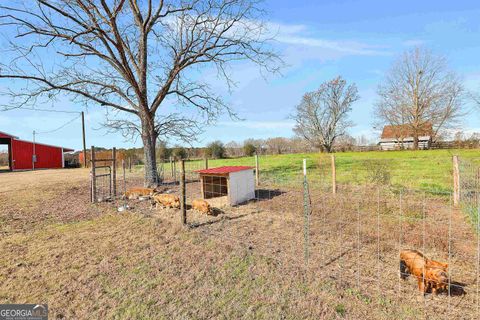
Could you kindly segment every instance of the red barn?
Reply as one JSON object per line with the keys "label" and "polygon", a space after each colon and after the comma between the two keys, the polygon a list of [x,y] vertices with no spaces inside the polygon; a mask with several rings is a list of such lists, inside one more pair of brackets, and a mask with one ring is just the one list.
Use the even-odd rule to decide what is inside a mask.
{"label": "red barn", "polygon": [[75,151],[71,149],[61,147],[48,145],[40,143],[21,140],[17,137],[0,131],[0,144],[7,145],[8,147],[9,170],[13,171],[20,170],[49,169],[60,168],[64,168],[64,153]]}

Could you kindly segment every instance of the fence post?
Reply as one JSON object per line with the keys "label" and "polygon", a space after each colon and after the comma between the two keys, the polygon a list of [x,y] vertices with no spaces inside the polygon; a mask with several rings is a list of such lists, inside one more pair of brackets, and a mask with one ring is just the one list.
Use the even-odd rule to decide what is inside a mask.
{"label": "fence post", "polygon": [[96,203],[97,202],[96,191],[96,174],[95,170],[96,165],[95,160],[95,147],[93,146],[91,146],[91,201],[92,203]]}
{"label": "fence post", "polygon": [[123,196],[125,201],[124,202],[124,207],[126,207],[126,164],[124,159],[122,159],[122,163],[123,179]]}
{"label": "fence post", "polygon": [[129,171],[131,174],[132,170],[132,160],[130,156],[129,158]]}
{"label": "fence post", "polygon": [[454,206],[458,206],[460,201],[460,177],[459,164],[459,160],[457,155],[453,156],[453,181],[454,185],[453,196]]}
{"label": "fence post", "polygon": [[180,198],[181,204],[181,220],[183,225],[187,225],[186,205],[186,190],[185,171],[185,160],[182,159],[181,162],[181,183],[180,181],[181,187],[181,200]]}
{"label": "fence post", "polygon": [[176,160],[174,157],[172,164],[173,162],[173,178],[176,185],[177,182],[177,173],[176,164]]}
{"label": "fence post", "polygon": [[208,162],[208,158],[206,155],[204,160],[205,162],[205,169],[208,169],[209,167]]}
{"label": "fence post", "polygon": [[113,193],[113,199],[116,200],[117,190],[116,172],[117,166],[116,154],[116,150],[115,146],[112,150],[113,168],[112,175]]}
{"label": "fence post", "polygon": [[303,159],[303,173],[304,179],[303,183],[304,195],[304,253],[305,263],[308,264],[309,256],[309,245],[310,223],[310,219],[311,205],[308,185],[307,176],[307,170],[306,159]]}
{"label": "fence post", "polygon": [[259,177],[259,161],[258,154],[255,154],[255,169],[256,167],[255,172],[256,184],[257,188],[260,184]]}
{"label": "fence post", "polygon": [[336,194],[337,189],[336,184],[336,166],[335,155],[332,154],[331,157],[332,175],[332,190],[333,194]]}

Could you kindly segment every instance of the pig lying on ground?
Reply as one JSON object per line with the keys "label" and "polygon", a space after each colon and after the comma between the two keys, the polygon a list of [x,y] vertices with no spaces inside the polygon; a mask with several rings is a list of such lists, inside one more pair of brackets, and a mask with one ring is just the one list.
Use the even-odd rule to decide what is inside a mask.
{"label": "pig lying on ground", "polygon": [[180,200],[178,196],[171,194],[157,194],[153,196],[153,199],[156,205],[160,205],[164,207],[173,208],[180,208]]}
{"label": "pig lying on ground", "polygon": [[192,203],[192,207],[193,209],[205,214],[212,214],[212,209],[209,203],[206,201],[202,199],[194,199]]}
{"label": "pig lying on ground", "polygon": [[141,197],[150,197],[154,195],[155,191],[155,189],[151,188],[129,188],[125,193],[123,197],[125,199],[133,200],[138,199]]}

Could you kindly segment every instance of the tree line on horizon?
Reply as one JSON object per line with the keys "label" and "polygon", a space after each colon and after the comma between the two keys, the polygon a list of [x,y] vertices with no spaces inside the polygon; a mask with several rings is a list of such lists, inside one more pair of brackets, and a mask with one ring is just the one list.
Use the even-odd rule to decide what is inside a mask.
{"label": "tree line on horizon", "polygon": [[[208,158],[209,159],[216,159],[250,157],[256,155],[277,155],[303,153],[328,152],[325,149],[314,147],[303,139],[299,137],[276,137],[264,139],[247,139],[242,142],[231,141],[227,143],[219,141],[214,141],[203,147],[168,146],[164,141],[157,143],[157,162],[163,162],[173,160],[192,160]],[[333,151],[338,152],[372,151],[379,150],[378,144],[376,140],[369,139],[365,136],[354,137],[346,135],[336,140]],[[466,133],[460,130],[451,135],[439,137],[439,148],[444,148],[441,146],[447,146],[451,148],[464,149],[480,148],[480,133],[475,132],[471,133]],[[143,148],[130,148],[128,149],[118,149],[118,153],[124,153],[126,158],[130,158],[136,164],[143,164]]]}

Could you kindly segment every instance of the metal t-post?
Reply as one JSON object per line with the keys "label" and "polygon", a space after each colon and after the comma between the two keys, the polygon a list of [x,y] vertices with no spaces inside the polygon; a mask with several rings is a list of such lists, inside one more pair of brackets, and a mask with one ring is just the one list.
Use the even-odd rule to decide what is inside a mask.
{"label": "metal t-post", "polygon": [[181,159],[181,179],[180,183],[181,185],[181,208],[182,216],[181,220],[183,225],[187,225],[186,206],[186,186],[185,167],[185,160]]}
{"label": "metal t-post", "polygon": [[309,258],[309,251],[310,225],[311,203],[308,184],[307,177],[307,171],[306,158],[303,161],[303,170],[304,180],[303,184],[304,194],[304,253],[305,263],[308,264]]}
{"label": "metal t-post", "polygon": [[113,200],[116,200],[117,190],[116,171],[117,164],[116,157],[116,150],[115,146],[112,150],[113,169],[112,174],[113,193]]}

